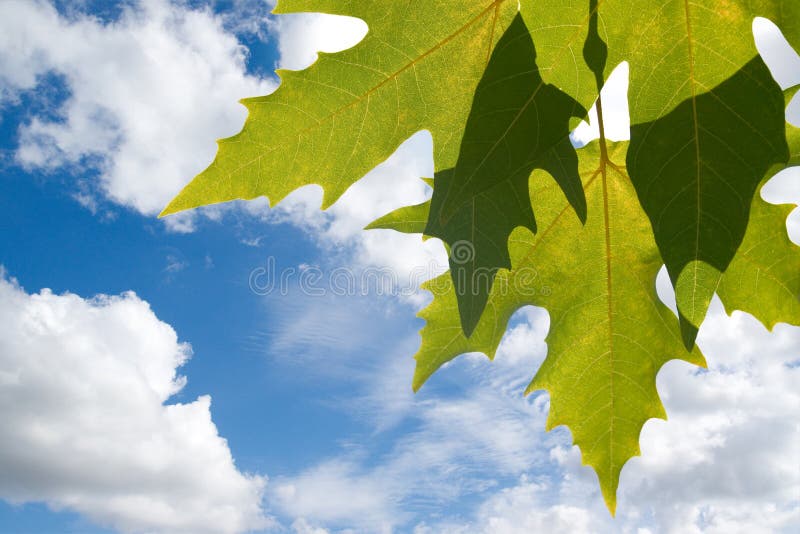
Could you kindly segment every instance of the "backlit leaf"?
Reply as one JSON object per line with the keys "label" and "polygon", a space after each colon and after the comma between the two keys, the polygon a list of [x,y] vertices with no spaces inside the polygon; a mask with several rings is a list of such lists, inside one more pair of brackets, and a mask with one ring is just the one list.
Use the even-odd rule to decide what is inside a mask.
{"label": "backlit leaf", "polygon": [[757,57],[719,86],[682,103],[667,115],[652,122],[632,126],[627,168],[642,204],[652,224],[655,237],[675,288],[678,308],[681,315],[684,342],[691,347],[722,276],[742,242],[748,222],[750,209],[757,187],[771,168],[788,163],[789,155],[785,132],[784,95],[761,59]]}
{"label": "backlit leaf", "polygon": [[704,360],[697,350],[687,353],[681,340],[678,320],[656,295],[655,280],[662,262],[648,222],[643,213],[630,180],[619,165],[625,160],[625,143],[610,148],[608,163],[603,163],[598,142],[579,151],[581,176],[586,190],[589,217],[585,226],[575,217],[562,192],[541,172],[534,173],[530,193],[544,206],[539,212],[539,234],[517,229],[510,242],[512,269],[499,271],[486,308],[472,336],[467,338],[459,327],[455,290],[447,273],[423,286],[433,292],[435,299],[419,316],[425,320],[413,387],[418,388],[443,364],[466,352],[483,352],[492,359],[513,313],[525,304],[547,308],[551,319],[547,357],[528,390],[547,389],[551,396],[548,428],[567,424],[582,452],[584,462],[596,470],[608,507],[614,510],[619,474],[627,459],[639,453],[638,438],[643,424],[651,417],[666,417],[655,387],[655,377],[662,364],[677,357],[703,366]]}

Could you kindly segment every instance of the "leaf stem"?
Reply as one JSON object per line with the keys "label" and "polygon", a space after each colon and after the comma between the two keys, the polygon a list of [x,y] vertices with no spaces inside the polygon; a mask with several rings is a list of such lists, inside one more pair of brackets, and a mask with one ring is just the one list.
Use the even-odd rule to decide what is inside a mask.
{"label": "leaf stem", "polygon": [[601,153],[601,166],[604,167],[609,161],[608,154],[605,131],[601,91],[599,89],[596,103],[596,107],[598,122],[600,147]]}

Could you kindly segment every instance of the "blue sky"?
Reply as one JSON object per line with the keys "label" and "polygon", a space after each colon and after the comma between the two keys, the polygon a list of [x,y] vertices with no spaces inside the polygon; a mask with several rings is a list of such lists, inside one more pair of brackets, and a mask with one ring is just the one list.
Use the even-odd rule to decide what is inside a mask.
{"label": "blue sky", "polygon": [[[707,373],[673,361],[664,368],[657,382],[671,420],[649,422],[642,435],[643,454],[623,471],[617,520],[608,517],[591,470],[583,466],[566,430],[544,433],[547,395],[521,396],[546,351],[547,313],[529,308],[516,314],[494,364],[469,354],[443,369],[415,396],[409,390],[425,295],[308,295],[299,284],[301,274],[390,267],[402,282],[420,265],[433,275],[445,265],[440,243],[383,231],[361,232],[365,223],[397,207],[421,201],[430,193],[419,177],[432,173],[430,137],[420,132],[323,214],[317,187],[304,188],[271,210],[264,201],[231,204],[164,221],[155,217],[160,207],[215,155],[214,140],[237,132],[245,116],[236,100],[275,89],[274,67],[307,67],[318,50],[332,51],[356,44],[365,31],[361,21],[311,15],[270,18],[266,1],[7,1],[0,4],[0,286],[0,409],[7,430],[0,439],[0,532],[415,532],[790,532],[800,527],[799,378],[800,329],[780,324],[771,334],[745,313],[727,317],[716,302],[699,341],[711,365]],[[799,83],[800,61],[768,28],[759,42],[782,84]],[[253,276],[273,260],[275,272],[296,272],[286,291],[265,295],[252,287]],[[768,184],[769,201],[800,202],[798,173],[786,172]],[[615,131],[625,137],[625,67],[611,81]],[[791,238],[800,241],[797,211],[789,221]],[[584,125],[577,137],[590,138],[592,126]],[[668,281],[659,287],[668,302]]]}

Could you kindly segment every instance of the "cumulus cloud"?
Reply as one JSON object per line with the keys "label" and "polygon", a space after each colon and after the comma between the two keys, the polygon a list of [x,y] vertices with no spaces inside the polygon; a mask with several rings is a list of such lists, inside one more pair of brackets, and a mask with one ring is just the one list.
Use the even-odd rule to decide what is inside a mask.
{"label": "cumulus cloud", "polygon": [[262,513],[261,502],[266,479],[238,472],[225,439],[220,436],[210,414],[210,397],[204,396],[188,403],[166,404],[186,383],[176,370],[191,356],[190,345],[178,342],[175,331],[156,317],[147,304],[132,293],[84,299],[72,294],[56,295],[47,290],[30,295],[3,274],[0,278],[0,415],[3,421],[3,438],[0,443],[0,497],[13,503],[46,502],[51,508],[75,510],[96,522],[124,532],[239,532],[269,526],[270,520]]}
{"label": "cumulus cloud", "polygon": [[[28,169],[48,171],[78,165],[95,167],[99,174],[99,192],[114,202],[150,215],[158,213],[183,185],[210,163],[216,151],[215,139],[236,133],[243,123],[247,111],[236,100],[272,91],[274,83],[246,74],[246,50],[225,27],[225,21],[208,10],[191,10],[185,3],[165,0],[145,0],[124,6],[118,21],[104,22],[80,12],[65,16],[44,0],[8,0],[0,3],[0,101],[14,99],[22,92],[40,89],[44,75],[55,74],[63,81],[68,96],[54,108],[32,116],[20,127],[16,160]],[[184,219],[174,221],[178,229],[191,230]]]}
{"label": "cumulus cloud", "polygon": [[626,501],[637,508],[646,505],[654,507],[658,523],[665,532],[724,532],[736,523],[739,530],[751,532],[779,532],[800,526],[800,429],[797,424],[797,415],[800,411],[800,370],[797,366],[800,328],[779,324],[771,334],[750,315],[738,312],[728,317],[716,299],[697,342],[709,360],[709,371],[700,372],[688,365],[675,362],[668,364],[659,375],[658,386],[670,418],[668,422],[650,421],[641,435],[642,457],[635,460],[622,479]]}
{"label": "cumulus cloud", "polygon": [[414,534],[465,534],[472,533],[515,534],[525,534],[533,532],[565,532],[580,534],[596,531],[597,525],[588,510],[575,506],[556,504],[548,506],[545,502],[551,500],[550,496],[555,488],[546,480],[533,481],[523,474],[516,486],[505,488],[489,498],[479,506],[474,523],[462,524],[445,522],[432,527],[424,523],[419,524],[414,530]]}
{"label": "cumulus cloud", "polygon": [[[541,448],[549,448],[553,465],[521,477],[519,482],[487,497],[469,522],[447,521],[418,527],[419,532],[471,532],[518,533],[521,526],[540,525],[545,518],[571,532],[664,532],[668,533],[793,532],[800,526],[800,431],[796,421],[800,409],[798,351],[800,344],[800,328],[779,324],[771,334],[750,315],[738,312],[728,317],[717,299],[712,306],[698,341],[708,360],[710,369],[703,371],[681,361],[668,364],[658,376],[658,388],[670,420],[652,420],[646,424],[641,436],[642,456],[633,459],[622,472],[617,519],[612,520],[602,505],[594,473],[580,463],[580,452],[563,436],[548,443],[537,435]],[[503,343],[513,343],[513,329]]]}
{"label": "cumulus cloud", "polygon": [[[354,379],[355,393],[367,407],[356,415],[375,419],[383,429],[410,420],[415,430],[391,438],[381,453],[364,443],[294,475],[282,476],[265,491],[263,479],[239,474],[210,417],[207,397],[189,404],[163,405],[183,384],[175,371],[188,352],[134,295],[84,300],[72,295],[28,294],[6,280],[0,284],[2,322],[0,392],[25,384],[30,392],[22,410],[0,393],[0,404],[10,431],[0,467],[27,471],[0,481],[3,496],[19,501],[43,500],[56,507],[70,507],[123,530],[237,530],[265,524],[258,503],[264,490],[275,510],[289,517],[296,533],[323,533],[328,526],[380,531],[415,520],[466,496],[482,498],[472,518],[429,519],[419,532],[513,532],[519,527],[592,531],[726,532],[743,525],[751,531],[789,531],[798,525],[797,425],[797,329],[781,326],[771,335],[742,313],[728,319],[716,304],[700,339],[711,367],[703,373],[682,364],[669,364],[658,380],[671,421],[648,423],[642,436],[644,458],[634,460],[624,471],[619,520],[611,523],[599,497],[593,473],[581,465],[566,431],[542,432],[549,402],[545,394],[526,399],[520,393],[545,354],[546,313],[528,310],[506,335],[496,363],[471,355],[451,364],[417,397],[369,384],[408,383],[410,363],[391,364],[411,351],[376,351],[375,362]],[[81,15],[66,20],[43,2],[0,2],[0,63],[4,99],[36,86],[44,72],[57,71],[72,91],[55,122],[40,116],[24,127],[18,159],[31,167],[52,168],[100,155],[103,189],[111,199],[149,213],[158,209],[152,195],[168,198],[181,183],[211,160],[214,138],[235,132],[245,115],[235,98],[269,91],[268,83],[245,75],[243,50],[212,14],[154,0],[126,10],[119,22],[107,25]],[[394,157],[348,191],[327,213],[319,212],[320,192],[312,186],[297,192],[272,211],[255,201],[246,209],[274,221],[288,221],[314,232],[332,250],[347,245],[358,262],[408,270],[444,254],[436,240],[420,251],[419,237],[380,232],[361,233],[362,225],[396,207],[425,200],[431,193],[417,178],[432,173],[430,139],[422,133],[404,145]],[[357,21],[299,14],[275,25],[284,68],[301,68],[313,62],[317,50],[334,51],[356,43],[365,30]],[[349,329],[321,314],[310,317],[297,308],[307,330],[327,323],[328,341],[355,344]],[[279,339],[284,353],[310,341],[301,335]],[[111,57],[125,57],[131,72],[112,62]],[[165,108],[148,101],[156,91]],[[166,151],[174,167],[160,167]],[[372,324],[359,317],[362,331]],[[324,370],[338,368],[329,358]]]}

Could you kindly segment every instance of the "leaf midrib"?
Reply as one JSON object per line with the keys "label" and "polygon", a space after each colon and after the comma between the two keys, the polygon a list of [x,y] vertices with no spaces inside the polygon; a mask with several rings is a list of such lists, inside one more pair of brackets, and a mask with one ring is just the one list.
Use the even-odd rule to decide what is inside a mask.
{"label": "leaf midrib", "polygon": [[[689,0],[684,0],[684,7],[687,36],[687,50],[689,62],[689,79],[691,94],[696,162],[696,219],[695,248],[694,259],[699,258],[700,234],[702,205],[701,184],[701,165],[699,131],[699,121],[697,107],[697,83],[695,73],[695,65],[694,48],[691,19],[690,4]],[[694,261],[693,266],[693,273],[691,307],[691,316],[693,321],[696,313],[695,309],[697,296],[699,261]]]}

